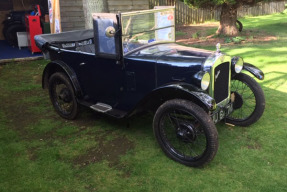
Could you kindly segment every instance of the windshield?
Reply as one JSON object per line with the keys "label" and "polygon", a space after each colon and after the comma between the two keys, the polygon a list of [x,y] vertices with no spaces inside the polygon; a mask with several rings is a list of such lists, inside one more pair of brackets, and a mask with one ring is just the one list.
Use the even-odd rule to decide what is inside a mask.
{"label": "windshield", "polygon": [[132,51],[138,48],[146,45],[164,42],[175,42],[174,23],[174,8],[165,8],[163,9],[156,9],[143,11],[123,13],[121,14],[122,28],[122,36],[123,50],[124,54]]}

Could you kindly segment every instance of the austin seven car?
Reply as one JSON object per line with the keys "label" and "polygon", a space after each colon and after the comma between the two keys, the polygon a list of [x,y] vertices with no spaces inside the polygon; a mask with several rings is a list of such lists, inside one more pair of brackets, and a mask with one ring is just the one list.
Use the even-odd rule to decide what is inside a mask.
{"label": "austin seven car", "polygon": [[46,59],[50,60],[43,72],[42,87],[48,89],[51,102],[55,110],[61,117],[71,120],[76,118],[79,111],[80,106],[85,106],[96,112],[117,118],[128,118],[143,111],[150,111],[153,115],[153,131],[156,139],[163,152],[170,158],[184,165],[195,167],[203,166],[211,161],[215,156],[218,149],[218,133],[215,125],[219,122],[223,122],[237,126],[249,126],[258,121],[264,112],[265,102],[263,90],[255,79],[264,80],[264,73],[254,65],[246,62],[239,56],[230,56],[220,51],[220,44],[215,45],[213,51],[179,45],[175,41],[175,12],[174,7],[159,7],[149,10],[120,13],[93,13],[93,28],[89,29],[65,32],[57,34],[43,34],[35,37],[37,46],[42,50]]}

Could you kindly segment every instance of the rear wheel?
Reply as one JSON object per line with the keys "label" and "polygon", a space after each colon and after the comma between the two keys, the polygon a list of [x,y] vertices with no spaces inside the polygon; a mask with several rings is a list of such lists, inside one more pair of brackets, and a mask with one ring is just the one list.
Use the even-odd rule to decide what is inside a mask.
{"label": "rear wheel", "polygon": [[66,119],[75,119],[77,115],[79,110],[79,106],[76,99],[74,89],[69,79],[65,74],[57,72],[52,75],[49,80],[49,93],[50,99],[57,113],[62,117]]}
{"label": "rear wheel", "polygon": [[156,112],[153,122],[153,128],[155,136],[160,146],[168,157],[184,165],[196,167],[205,165],[213,159],[218,149],[218,134],[215,126],[212,120],[204,110],[190,101],[176,99],[174,100],[170,100],[161,105]]}
{"label": "rear wheel", "polygon": [[264,93],[262,89],[258,83],[252,78],[245,74],[241,73],[236,75],[232,78],[231,85],[231,91],[234,97],[234,111],[226,118],[226,122],[236,125],[241,126],[248,126],[254,123],[259,120],[263,113],[265,108],[265,100]]}

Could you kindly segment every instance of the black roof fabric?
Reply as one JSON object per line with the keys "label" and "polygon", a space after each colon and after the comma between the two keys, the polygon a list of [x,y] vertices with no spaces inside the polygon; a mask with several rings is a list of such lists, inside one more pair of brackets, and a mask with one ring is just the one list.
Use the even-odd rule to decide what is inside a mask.
{"label": "black roof fabric", "polygon": [[87,30],[79,30],[66,32],[54,34],[44,34],[35,36],[34,38],[37,46],[41,49],[47,44],[53,45],[54,44],[66,43],[71,42],[76,42],[85,40],[90,39],[94,37],[93,29],[89,29]]}

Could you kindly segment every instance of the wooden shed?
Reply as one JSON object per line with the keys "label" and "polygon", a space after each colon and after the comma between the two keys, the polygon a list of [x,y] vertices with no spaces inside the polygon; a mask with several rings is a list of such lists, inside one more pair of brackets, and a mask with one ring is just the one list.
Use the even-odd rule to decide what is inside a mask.
{"label": "wooden shed", "polygon": [[106,3],[105,8],[105,12],[110,12],[114,13],[121,12],[125,12],[139,10],[144,10],[149,9],[149,0],[60,0],[61,17],[62,31],[67,31],[81,29],[85,28],[89,28],[92,26],[91,15],[94,11],[97,6],[102,3]]}

